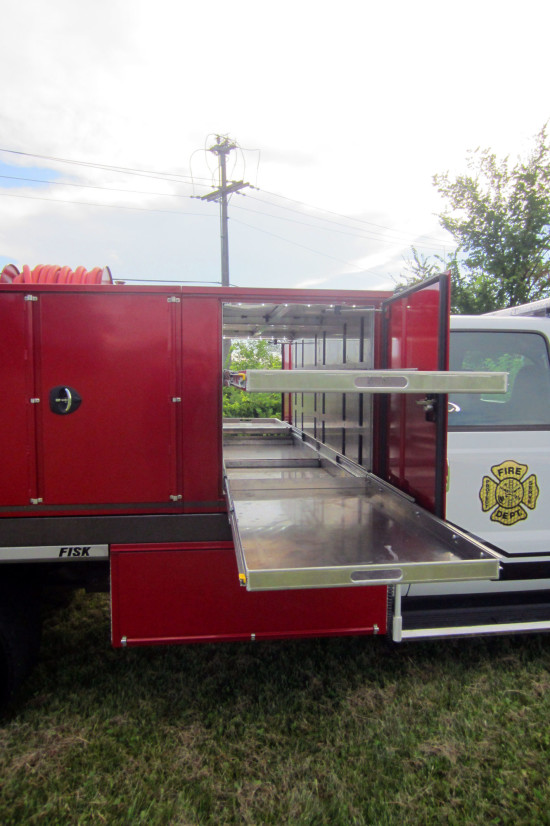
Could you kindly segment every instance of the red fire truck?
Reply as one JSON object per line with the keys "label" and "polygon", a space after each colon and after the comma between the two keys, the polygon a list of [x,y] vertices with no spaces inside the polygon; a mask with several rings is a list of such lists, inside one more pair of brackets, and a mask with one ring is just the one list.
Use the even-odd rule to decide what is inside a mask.
{"label": "red fire truck", "polygon": [[[12,266],[0,278],[0,326],[3,342],[0,501],[0,675],[4,698],[12,694],[35,654],[41,594],[50,586],[110,591],[112,643],[114,647],[335,635],[386,635],[400,640],[408,629],[403,588],[418,584],[498,581],[503,563],[503,553],[445,520],[447,394],[505,393],[507,372],[449,371],[449,284],[444,275],[393,297],[387,292],[132,286],[112,283],[108,272],[45,268],[20,273]],[[282,346],[283,369],[230,377],[248,389],[283,393],[282,420],[222,420],[223,341],[264,337]]]}

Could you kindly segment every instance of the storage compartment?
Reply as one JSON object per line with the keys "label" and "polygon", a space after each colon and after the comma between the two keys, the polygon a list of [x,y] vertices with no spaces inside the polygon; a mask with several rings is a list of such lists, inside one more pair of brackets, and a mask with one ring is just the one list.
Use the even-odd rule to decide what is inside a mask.
{"label": "storage compartment", "polygon": [[[41,400],[37,406],[39,437],[39,494],[44,506],[107,504],[111,506],[133,503],[168,504],[177,492],[175,435],[177,384],[174,342],[178,318],[166,295],[91,294],[74,293],[41,295],[37,304],[39,314],[37,395]],[[76,394],[80,400],[78,405],[73,401]]]}
{"label": "storage compartment", "polygon": [[254,594],[240,587],[234,550],[231,543],[175,543],[166,545],[121,545],[111,547],[112,642],[115,647],[149,644],[163,644],[179,642],[244,641],[296,637],[386,633],[386,588],[363,589],[350,593],[349,589],[332,589],[329,598],[322,590],[296,590]]}
{"label": "storage compartment", "polygon": [[241,583],[250,591],[345,587],[349,589],[405,583],[499,578],[499,556],[491,549],[447,524],[440,517],[444,512],[447,389],[467,392],[491,381],[496,392],[505,390],[505,375],[451,375],[448,371],[448,298],[446,278],[433,280],[383,303],[296,304],[225,304],[224,329],[226,336],[265,338],[284,345],[283,371],[252,371],[229,378],[250,391],[283,391],[288,422],[226,421],[224,427],[225,486]]}
{"label": "storage compartment", "polygon": [[168,508],[181,498],[181,462],[178,450],[181,380],[179,369],[181,346],[180,300],[166,292],[117,292],[115,287],[78,288],[37,285],[30,294],[21,286],[0,293],[0,322],[7,335],[10,349],[1,368],[4,417],[1,439],[4,467],[10,469],[0,478],[0,507],[4,512],[48,514],[96,512],[100,510],[123,513],[136,505],[149,511]]}

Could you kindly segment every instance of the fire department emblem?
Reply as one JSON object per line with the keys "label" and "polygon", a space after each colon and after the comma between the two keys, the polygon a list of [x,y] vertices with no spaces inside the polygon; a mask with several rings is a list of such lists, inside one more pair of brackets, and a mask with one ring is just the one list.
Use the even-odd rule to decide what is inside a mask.
{"label": "fire department emblem", "polygon": [[512,460],[508,460],[490,468],[494,477],[484,475],[479,493],[483,512],[492,511],[490,518],[492,522],[498,522],[504,525],[509,526],[528,518],[528,513],[525,509],[535,510],[539,491],[536,474],[527,475],[528,466]]}

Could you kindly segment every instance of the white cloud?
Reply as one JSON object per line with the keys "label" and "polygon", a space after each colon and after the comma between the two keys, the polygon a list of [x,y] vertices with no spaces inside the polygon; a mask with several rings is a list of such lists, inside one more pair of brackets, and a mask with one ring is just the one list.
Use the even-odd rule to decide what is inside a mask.
{"label": "white cloud", "polygon": [[[256,209],[276,217],[242,214],[233,207],[256,202],[232,199],[230,236],[231,270],[237,283],[296,285],[355,281],[354,269],[399,273],[401,257],[414,239],[437,250],[437,241],[417,238],[425,233],[446,243],[433,215],[442,207],[430,180],[435,172],[463,169],[467,149],[489,145],[502,154],[519,152],[550,115],[547,99],[546,39],[550,12],[540,2],[464,2],[457,8],[427,0],[380,5],[360,0],[344,0],[338,3],[281,0],[276,6],[256,0],[183,4],[159,0],[104,0],[76,3],[72,0],[23,0],[4,9],[3,65],[10,68],[10,80],[1,86],[0,147],[59,157],[190,174],[190,156],[217,132],[229,133],[251,152],[232,156],[237,162],[231,174],[299,201],[392,228],[393,233],[355,222],[350,236],[335,232],[336,226],[319,220],[317,230],[282,218],[313,222],[318,212],[281,200],[278,208],[255,204]],[[125,276],[216,279],[219,273],[218,219],[215,205],[173,198],[54,186],[33,194],[51,198],[199,213],[189,216],[55,204],[0,196],[0,255],[33,265],[54,256],[57,263],[114,264]],[[28,164],[63,172],[64,180],[118,188],[191,194],[190,186],[30,160]],[[214,158],[201,151],[193,156],[192,174],[209,179]],[[23,158],[1,154],[0,160],[20,164]],[[303,210],[302,216],[280,208]]]}

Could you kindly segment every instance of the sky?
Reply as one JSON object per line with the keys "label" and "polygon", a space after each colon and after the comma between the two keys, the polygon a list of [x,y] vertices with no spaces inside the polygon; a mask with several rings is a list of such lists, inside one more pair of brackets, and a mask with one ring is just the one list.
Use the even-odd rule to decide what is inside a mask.
{"label": "sky", "polygon": [[220,283],[219,206],[199,199],[218,186],[217,158],[209,150],[221,134],[238,145],[228,156],[228,178],[251,184],[229,199],[230,283],[246,287],[312,287],[336,289],[392,289],[411,256],[411,244],[424,255],[449,254],[455,246],[436,218],[445,206],[433,185],[433,174],[465,172],[467,153],[481,146],[513,160],[528,153],[535,135],[550,117],[547,34],[550,22],[550,5],[544,0],[476,0],[454,4],[421,0],[405,2],[279,0],[276,4],[255,0],[193,2],[169,0],[4,0],[0,134],[0,264],[109,266],[118,281]]}

